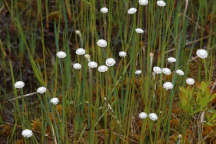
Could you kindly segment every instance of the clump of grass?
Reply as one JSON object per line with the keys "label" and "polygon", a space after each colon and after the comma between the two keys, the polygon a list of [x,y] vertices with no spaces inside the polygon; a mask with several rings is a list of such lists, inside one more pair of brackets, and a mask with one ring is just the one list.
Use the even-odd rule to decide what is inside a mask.
{"label": "clump of grass", "polygon": [[[201,0],[195,1],[180,1],[166,0],[151,1],[131,0],[120,1],[110,0],[103,1],[71,0],[59,1],[51,0],[23,1],[13,0],[9,1],[3,0],[0,4],[0,62],[1,81],[0,92],[1,96],[0,115],[1,138],[3,143],[119,143],[215,143],[215,137],[215,85],[215,35],[216,1],[209,2]],[[22,80],[25,85],[17,82]]]}

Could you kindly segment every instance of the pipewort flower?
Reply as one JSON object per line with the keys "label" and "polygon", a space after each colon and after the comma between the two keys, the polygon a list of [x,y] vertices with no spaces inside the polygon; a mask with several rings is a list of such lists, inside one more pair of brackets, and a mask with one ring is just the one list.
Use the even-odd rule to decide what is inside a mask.
{"label": "pipewort flower", "polygon": [[158,118],[157,114],[155,113],[151,113],[150,112],[149,117],[152,121],[156,121]]}
{"label": "pipewort flower", "polygon": [[85,53],[85,49],[81,48],[79,48],[76,50],[76,54],[79,55],[84,55]]}
{"label": "pipewort flower", "polygon": [[97,45],[102,48],[107,47],[107,41],[103,39],[99,39],[97,42]]}
{"label": "pipewort flower", "polygon": [[76,63],[74,65],[73,63],[73,68],[76,70],[80,70],[82,66],[80,65],[82,64]]}
{"label": "pipewort flower", "polygon": [[16,83],[15,81],[14,87],[18,89],[22,89],[25,85],[26,84],[22,81],[17,81]]}
{"label": "pipewort flower", "polygon": [[176,58],[172,57],[170,57],[167,59],[169,63],[175,63],[176,62]]}
{"label": "pipewort flower", "polygon": [[135,75],[140,75],[142,72],[142,70],[136,70],[135,73]]}
{"label": "pipewort flower", "polygon": [[105,14],[108,13],[108,8],[104,7],[100,9],[100,12]]}
{"label": "pipewort flower", "polygon": [[157,3],[158,6],[161,7],[165,7],[166,5],[165,1],[161,0],[158,0]]}
{"label": "pipewort flower", "polygon": [[157,66],[153,67],[153,72],[157,74],[161,74],[162,72],[161,68]]}
{"label": "pipewort flower", "polygon": [[162,68],[162,73],[166,75],[170,75],[171,74],[171,70],[168,68]]}
{"label": "pipewort flower", "polygon": [[143,112],[139,113],[139,118],[142,119],[146,119],[148,117],[147,113]]}
{"label": "pipewort flower", "polygon": [[102,65],[98,67],[98,71],[101,72],[106,72],[108,69],[108,67],[104,65]]}
{"label": "pipewort flower", "polygon": [[64,51],[60,51],[56,53],[56,56],[60,59],[62,59],[66,57],[67,56],[65,52]]}
{"label": "pipewort flower", "polygon": [[113,58],[107,58],[106,61],[106,65],[110,67],[115,65],[116,63],[115,59]]}
{"label": "pipewort flower", "polygon": [[183,76],[184,74],[184,73],[181,69],[177,69],[179,70],[176,70],[176,74],[180,75],[178,76]]}
{"label": "pipewort flower", "polygon": [[46,87],[42,87],[44,86],[40,87],[37,89],[37,93],[42,94],[44,94],[46,91],[47,90]]}
{"label": "pipewort flower", "polygon": [[26,129],[21,132],[23,133],[21,133],[24,138],[29,138],[33,136],[33,134],[32,130]]}
{"label": "pipewort flower", "polygon": [[163,88],[167,90],[169,90],[173,89],[174,86],[173,85],[171,82],[166,82],[163,84]]}
{"label": "pipewort flower", "polygon": [[127,55],[128,54],[124,51],[120,51],[119,54],[120,57],[126,57]]}
{"label": "pipewort flower", "polygon": [[137,28],[135,29],[136,33],[141,34],[145,33],[143,32],[145,31],[141,28]]}
{"label": "pipewort flower", "polygon": [[137,9],[135,8],[131,8],[129,9],[128,10],[128,14],[130,14],[131,15],[136,13],[137,11]]}
{"label": "pipewort flower", "polygon": [[139,1],[139,5],[145,6],[148,5],[148,0],[139,0],[138,3]]}
{"label": "pipewort flower", "polygon": [[208,52],[204,49],[198,49],[196,52],[196,54],[199,58],[204,59],[208,57]]}
{"label": "pipewort flower", "polygon": [[88,64],[89,68],[93,68],[91,69],[97,68],[98,65],[97,62],[93,61],[90,61]]}
{"label": "pipewort flower", "polygon": [[59,100],[56,96],[55,98],[51,98],[50,101],[50,103],[54,104],[52,105],[57,105],[59,102]]}
{"label": "pipewort flower", "polygon": [[194,85],[195,81],[193,78],[187,78],[186,81],[187,84],[190,85]]}

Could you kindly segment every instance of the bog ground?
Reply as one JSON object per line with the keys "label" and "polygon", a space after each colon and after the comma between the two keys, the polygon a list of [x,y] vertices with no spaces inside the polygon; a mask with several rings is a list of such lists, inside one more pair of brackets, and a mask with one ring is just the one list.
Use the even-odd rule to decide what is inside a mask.
{"label": "bog ground", "polygon": [[75,143],[86,144],[139,144],[216,144],[216,0],[210,0],[30,0],[0,0],[0,144],[71,144]]}

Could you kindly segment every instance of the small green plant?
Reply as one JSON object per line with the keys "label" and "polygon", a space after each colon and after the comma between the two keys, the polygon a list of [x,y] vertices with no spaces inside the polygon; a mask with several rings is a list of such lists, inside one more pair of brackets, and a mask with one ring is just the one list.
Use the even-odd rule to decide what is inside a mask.
{"label": "small green plant", "polygon": [[205,119],[206,118],[205,120],[206,124],[210,126],[214,126],[216,122],[216,110],[212,109],[211,109],[207,111],[205,117],[206,115]]}
{"label": "small green plant", "polygon": [[209,87],[209,82],[201,82],[201,84],[196,87],[192,88],[193,87],[189,87],[183,88],[185,87],[180,87],[180,95],[179,93],[180,101],[180,105],[183,111],[189,114],[190,115],[194,115],[194,114],[199,112],[204,111],[208,108],[208,104],[215,98],[216,98],[216,94],[211,94]]}

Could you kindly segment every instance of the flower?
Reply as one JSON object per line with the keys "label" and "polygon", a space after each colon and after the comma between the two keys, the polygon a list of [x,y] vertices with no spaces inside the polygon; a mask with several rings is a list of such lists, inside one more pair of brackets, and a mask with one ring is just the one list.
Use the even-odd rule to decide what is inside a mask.
{"label": "flower", "polygon": [[148,5],[148,0],[139,0],[139,5],[144,5],[142,6]]}
{"label": "flower", "polygon": [[90,61],[88,64],[89,67],[93,69],[93,68],[97,68],[98,65],[97,62],[93,61]]}
{"label": "flower", "polygon": [[85,54],[84,57],[89,61],[90,61],[90,57],[92,57],[88,54]]}
{"label": "flower", "polygon": [[99,39],[97,42],[97,44],[99,47],[103,47],[101,48],[107,47],[107,41],[103,39]]}
{"label": "flower", "polygon": [[131,8],[129,9],[128,10],[128,14],[134,14],[138,11],[137,10],[136,8]]}
{"label": "flower", "polygon": [[171,70],[168,68],[162,68],[162,73],[164,73],[166,75],[170,75],[171,74]]}
{"label": "flower", "polygon": [[124,51],[120,51],[119,54],[120,57],[126,57],[127,55],[128,54]]}
{"label": "flower", "polygon": [[141,28],[137,28],[135,29],[136,33],[141,34],[145,33],[143,32],[145,31]]}
{"label": "flower", "polygon": [[73,63],[73,68],[76,70],[80,70],[82,66],[80,65],[82,64],[76,63],[74,65]]}
{"label": "flower", "polygon": [[199,58],[204,59],[208,57],[208,52],[204,49],[198,49],[196,52],[196,54]]}
{"label": "flower", "polygon": [[22,81],[18,81],[16,82],[15,82],[14,86],[16,87],[14,88],[21,89],[25,86],[25,83]]}
{"label": "flower", "polygon": [[29,137],[33,136],[33,132],[31,130],[27,129],[26,129],[22,131],[22,136],[26,138],[31,138]]}
{"label": "flower", "polygon": [[142,72],[142,70],[136,70],[135,73],[135,75],[140,75]]}
{"label": "flower", "polygon": [[106,72],[108,69],[108,67],[104,65],[102,65],[98,67],[98,71],[101,72]]}
{"label": "flower", "polygon": [[75,30],[75,33],[80,36],[81,36],[81,34],[80,30]]}
{"label": "flower", "polygon": [[182,137],[182,135],[180,133],[178,136],[178,139],[181,139]]}
{"label": "flower", "polygon": [[166,3],[162,0],[158,0],[157,3],[158,6],[162,7],[166,6]]}
{"label": "flower", "polygon": [[100,9],[100,12],[106,14],[104,13],[108,13],[108,8],[104,7]]}
{"label": "flower", "polygon": [[51,98],[50,100],[50,104],[51,103],[55,105],[57,105],[59,102],[59,100],[56,96],[55,98]]}
{"label": "flower", "polygon": [[85,54],[85,50],[83,48],[79,48],[76,50],[76,54],[79,55],[84,55]]}
{"label": "flower", "polygon": [[172,57],[170,57],[167,59],[169,63],[173,63],[176,62],[176,58]]}
{"label": "flower", "polygon": [[167,90],[173,89],[174,86],[173,85],[171,82],[166,82],[163,84],[163,88]]}
{"label": "flower", "polygon": [[194,85],[195,81],[193,78],[187,78],[186,81],[187,84],[190,85]]}
{"label": "flower", "polygon": [[158,118],[157,114],[155,113],[151,113],[150,112],[149,117],[152,121],[156,121]]}
{"label": "flower", "polygon": [[40,87],[37,89],[37,93],[42,94],[44,94],[46,91],[47,90],[46,87],[42,87],[44,86]]}
{"label": "flower", "polygon": [[161,68],[157,66],[155,66],[154,68],[153,66],[153,71],[157,74],[161,74],[162,72]]}
{"label": "flower", "polygon": [[106,61],[106,65],[110,67],[110,66],[114,66],[116,62],[115,59],[111,58],[107,58]]}
{"label": "flower", "polygon": [[181,69],[177,69],[179,70],[176,70],[176,72],[179,76],[183,76],[184,74],[184,73]]}
{"label": "flower", "polygon": [[146,119],[148,117],[147,113],[143,112],[139,113],[139,118],[142,119]]}
{"label": "flower", "polygon": [[65,58],[67,56],[65,52],[64,51],[61,51],[57,52],[56,56],[61,59]]}

